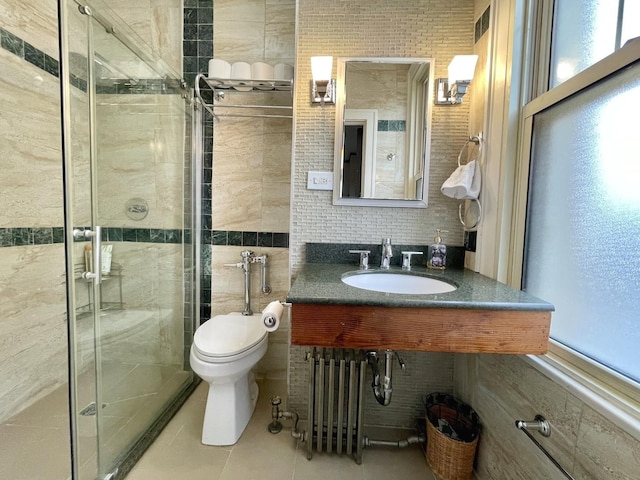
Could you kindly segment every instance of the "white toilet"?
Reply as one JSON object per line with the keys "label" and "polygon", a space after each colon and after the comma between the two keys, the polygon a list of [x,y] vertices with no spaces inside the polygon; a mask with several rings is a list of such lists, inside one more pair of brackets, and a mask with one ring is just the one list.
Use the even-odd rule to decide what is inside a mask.
{"label": "white toilet", "polygon": [[202,443],[209,445],[232,445],[236,443],[252,416],[258,396],[258,387],[254,379],[249,376],[250,369],[265,355],[268,344],[268,333],[263,326],[261,313],[246,316],[235,312],[227,315],[218,315],[201,325],[196,331],[190,353],[190,363],[194,372],[205,381],[209,383],[209,388],[202,434]]}

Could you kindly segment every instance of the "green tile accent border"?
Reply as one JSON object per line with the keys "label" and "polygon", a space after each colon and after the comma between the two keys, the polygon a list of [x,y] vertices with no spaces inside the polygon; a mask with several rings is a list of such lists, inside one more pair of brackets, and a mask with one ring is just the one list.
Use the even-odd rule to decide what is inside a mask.
{"label": "green tile accent border", "polygon": [[15,35],[0,27],[0,46],[4,49],[14,54],[55,77],[59,77],[59,62],[55,59]]}
{"label": "green tile accent border", "polygon": [[[99,94],[177,94],[182,92],[180,80],[174,79],[138,79],[133,84],[130,79],[114,79],[112,85],[98,85],[95,90]],[[12,53],[53,76],[59,77],[59,61],[8,31],[0,27],[0,47]],[[70,78],[70,84],[84,92],[88,91],[86,80],[71,73]]]}
{"label": "green tile accent border", "polygon": [[233,231],[213,230],[210,235],[203,235],[203,243],[219,246],[241,246],[260,247],[285,248],[289,247],[289,233],[271,232],[239,231]]}
{"label": "green tile accent border", "polygon": [[[209,235],[203,235],[203,244],[230,246],[239,246],[285,248],[289,248],[289,234],[280,232],[232,231],[212,230]],[[102,240],[110,242],[122,242],[172,244],[180,244],[184,241],[190,241],[191,232],[187,230],[175,229],[157,229],[137,228],[103,227],[102,232]],[[0,228],[0,247],[9,247],[31,245],[59,244],[64,242],[64,229],[60,227],[13,227],[11,228]],[[77,227],[81,229],[89,229],[89,227]]]}
{"label": "green tile accent border", "polygon": [[[142,229],[111,227],[102,227],[102,241],[115,242],[156,243],[165,244],[180,244],[191,239],[189,230],[173,229]],[[0,247],[10,247],[31,245],[64,244],[64,227],[15,227],[13,228],[0,228]],[[77,227],[81,229],[87,229],[90,227]]]}
{"label": "green tile accent border", "polygon": [[378,120],[377,131],[394,132],[406,132],[406,120]]}

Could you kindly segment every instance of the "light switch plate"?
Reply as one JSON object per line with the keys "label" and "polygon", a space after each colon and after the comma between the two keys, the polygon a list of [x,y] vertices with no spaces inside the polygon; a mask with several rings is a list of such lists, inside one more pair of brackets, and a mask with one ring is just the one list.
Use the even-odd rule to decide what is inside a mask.
{"label": "light switch plate", "polygon": [[319,172],[309,171],[308,174],[307,185],[307,189],[314,190],[333,190],[333,172]]}

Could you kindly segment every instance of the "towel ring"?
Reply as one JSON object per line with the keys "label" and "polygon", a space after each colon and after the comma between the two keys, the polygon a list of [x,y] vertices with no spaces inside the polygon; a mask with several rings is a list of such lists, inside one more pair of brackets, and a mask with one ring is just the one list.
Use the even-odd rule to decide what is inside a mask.
{"label": "towel ring", "polygon": [[[482,218],[482,205],[478,199],[473,199],[471,200],[464,200],[459,203],[458,209],[459,219],[461,223],[466,230],[470,230],[476,227],[480,222]],[[463,215],[463,206],[465,201],[469,201],[477,203],[478,208],[478,215],[477,219],[473,225],[467,225],[464,220]]]}
{"label": "towel ring", "polygon": [[467,146],[471,143],[478,145],[478,154],[479,156],[482,150],[482,138],[479,134],[479,136],[469,136],[465,143],[461,149],[457,158],[457,163],[459,168],[461,165],[461,158],[464,151]]}

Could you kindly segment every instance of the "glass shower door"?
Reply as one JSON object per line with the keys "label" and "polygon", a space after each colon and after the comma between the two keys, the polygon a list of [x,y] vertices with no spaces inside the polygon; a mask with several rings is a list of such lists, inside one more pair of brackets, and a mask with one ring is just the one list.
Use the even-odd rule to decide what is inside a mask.
{"label": "glass shower door", "polygon": [[191,216],[185,213],[189,195],[185,157],[185,96],[179,79],[139,45],[116,33],[123,28],[112,24],[113,18],[89,8],[78,8],[70,1],[68,12],[70,83],[68,97],[70,108],[70,162],[67,166],[67,225],[73,226],[74,242],[70,249],[75,279],[69,289],[74,313],[70,316],[72,344],[72,398],[76,415],[74,429],[77,479],[117,479],[118,467],[160,415],[191,382],[193,377],[185,358],[185,330],[193,321],[186,306],[185,281],[191,253],[184,234]]}

